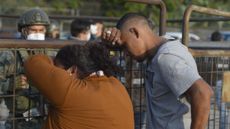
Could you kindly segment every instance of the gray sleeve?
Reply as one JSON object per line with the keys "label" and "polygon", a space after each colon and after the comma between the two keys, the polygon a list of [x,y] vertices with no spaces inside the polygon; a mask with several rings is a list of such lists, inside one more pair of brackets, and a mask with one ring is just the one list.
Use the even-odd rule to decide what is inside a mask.
{"label": "gray sleeve", "polygon": [[195,81],[201,78],[199,74],[198,73],[195,61],[194,59],[190,57],[186,58],[182,58],[178,56],[171,54],[160,54],[158,60],[158,65],[160,72],[161,75],[163,79],[167,85],[178,98],[183,94],[192,86]]}

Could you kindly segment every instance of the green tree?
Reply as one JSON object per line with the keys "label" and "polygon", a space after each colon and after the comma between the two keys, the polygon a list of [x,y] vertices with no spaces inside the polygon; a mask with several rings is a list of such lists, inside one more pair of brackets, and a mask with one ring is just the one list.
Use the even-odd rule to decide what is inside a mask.
{"label": "green tree", "polygon": [[8,14],[12,12],[13,12],[13,13],[17,11],[18,8],[26,5],[27,6],[33,6],[37,5],[33,2],[35,1],[27,0],[3,0],[2,2],[1,0],[0,9],[1,11],[0,12],[4,14]]}
{"label": "green tree", "polygon": [[80,3],[80,1],[78,0],[43,0],[45,1],[43,2],[47,1],[46,2],[48,5],[48,7],[52,7],[56,9],[56,10],[69,9],[75,9],[79,7]]}
{"label": "green tree", "polygon": [[65,9],[75,9],[79,7],[81,2],[79,1],[81,0],[2,0],[0,5],[0,9],[2,14],[14,14],[21,13],[21,12],[17,10],[24,10],[24,11],[29,8],[34,7],[39,7],[44,8],[53,9],[53,10],[58,12]]}
{"label": "green tree", "polygon": [[[170,19],[182,19],[185,10],[188,6],[189,4],[193,4],[205,7],[208,7],[217,9],[225,11],[229,11],[230,9],[230,2],[227,2],[230,0],[162,0],[165,2],[167,9],[167,18]],[[102,3],[102,8],[105,16],[120,16],[124,14],[126,12],[131,12],[135,11],[136,12],[140,12],[143,14],[147,15],[151,12],[154,12],[152,13],[154,16],[152,18],[155,23],[157,23],[159,22],[159,18],[158,13],[159,15],[159,11],[154,5],[150,10],[147,5],[146,7],[144,4],[138,4],[128,3],[124,1],[126,0],[102,0],[101,5]],[[193,24],[196,26],[207,26],[210,24],[206,22]],[[192,17],[207,17],[207,15],[193,13]]]}

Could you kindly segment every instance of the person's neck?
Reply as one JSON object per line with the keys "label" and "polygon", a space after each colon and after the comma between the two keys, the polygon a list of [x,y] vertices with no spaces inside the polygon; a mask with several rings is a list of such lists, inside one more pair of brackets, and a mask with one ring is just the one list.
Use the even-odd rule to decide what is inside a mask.
{"label": "person's neck", "polygon": [[148,51],[147,50],[148,58],[149,60],[150,58],[150,60],[154,57],[161,46],[162,45],[167,42],[167,39],[166,39],[162,37],[158,36],[157,38],[153,38],[151,45],[152,43],[152,45]]}

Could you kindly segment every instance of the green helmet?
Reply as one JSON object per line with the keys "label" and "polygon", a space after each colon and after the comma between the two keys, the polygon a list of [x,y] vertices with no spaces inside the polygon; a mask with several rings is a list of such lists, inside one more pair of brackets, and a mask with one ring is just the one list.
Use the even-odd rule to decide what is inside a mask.
{"label": "green helmet", "polygon": [[47,26],[51,23],[50,22],[48,15],[42,10],[38,8],[34,8],[36,9],[32,9],[23,13],[20,18],[18,24],[18,31],[21,32],[21,29],[26,26],[35,25],[43,25]]}

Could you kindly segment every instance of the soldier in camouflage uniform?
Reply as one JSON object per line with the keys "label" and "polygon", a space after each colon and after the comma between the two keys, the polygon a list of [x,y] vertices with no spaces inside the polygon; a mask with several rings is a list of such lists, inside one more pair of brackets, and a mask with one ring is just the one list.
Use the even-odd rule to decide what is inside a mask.
{"label": "soldier in camouflage uniform", "polygon": [[[15,57],[12,51],[6,50],[0,50],[0,103],[1,101],[0,108],[0,128],[3,129],[8,129],[6,128],[11,126],[10,125],[9,123],[6,123],[9,115],[9,111],[7,107],[7,104],[5,104],[5,101],[11,102],[13,101],[7,101],[10,99],[2,97],[4,95],[8,94],[8,91],[11,85],[13,85],[13,77],[15,70]],[[5,119],[2,119],[3,118]]]}
{"label": "soldier in camouflage uniform", "polygon": [[[43,49],[30,50],[26,49],[21,49],[17,51],[17,55],[18,59],[17,62],[21,67],[17,68],[17,72],[21,74],[20,76],[21,82],[21,90],[17,90],[17,94],[21,96],[16,98],[16,110],[21,114],[19,115],[24,117],[27,119],[19,121],[18,122],[18,128],[24,128],[22,129],[31,128],[35,128],[39,125],[40,121],[39,119],[31,119],[25,117],[27,117],[32,114],[33,118],[34,116],[38,116],[42,115],[40,113],[43,108],[39,107],[43,100],[42,97],[37,95],[38,91],[28,83],[26,78],[23,73],[24,73],[23,66],[23,61],[27,59],[29,55],[41,53],[50,55],[51,56],[55,56],[55,52],[51,52]],[[18,30],[21,34],[21,38],[23,39],[30,40],[45,40],[45,34],[50,23],[50,21],[47,14],[42,10],[38,8],[36,8],[27,11],[21,15],[21,16],[18,23]],[[24,86],[26,85],[30,85],[30,87]],[[29,114],[27,113],[30,112]]]}
{"label": "soldier in camouflage uniform", "polygon": [[[26,49],[20,49],[15,53],[10,50],[0,50],[0,95],[13,94],[15,89],[16,97],[15,101],[16,111],[16,116],[24,117],[28,117],[28,112],[34,113],[35,110],[35,115],[39,117],[39,108],[35,107],[40,105],[42,98],[32,94],[36,92],[36,89],[30,88],[26,78],[23,74],[23,63],[26,58],[31,54],[43,53],[50,55],[55,56],[55,53],[49,53],[49,51],[42,50],[30,51],[30,52]],[[32,9],[22,14],[19,20],[18,25],[18,31],[21,32],[21,38],[28,40],[44,40],[47,27],[50,23],[49,19],[46,13],[40,9],[36,8],[37,9]],[[40,124],[41,120],[37,119],[30,119],[29,118],[30,122],[25,122],[29,119],[22,119],[24,120],[19,120],[15,123],[18,125],[18,129],[23,128],[21,129],[40,128]],[[8,106],[11,114],[13,110],[13,98],[8,97],[4,98],[4,96],[0,96],[0,99],[5,99],[7,108]]]}
{"label": "soldier in camouflage uniform", "polygon": [[49,27],[50,21],[47,14],[42,10],[38,8],[37,8],[24,12],[21,16],[18,23],[18,31],[21,32],[22,36],[22,38],[29,40],[45,40],[45,35],[48,25]]}
{"label": "soldier in camouflage uniform", "polygon": [[[21,34],[21,38],[23,39],[30,40],[45,40],[45,35],[50,24],[50,21],[48,15],[42,10],[38,8],[37,8],[24,12],[21,16],[18,23],[18,30]],[[47,54],[51,56],[55,56],[57,54],[54,52],[52,53],[51,51],[47,50],[35,50],[37,51],[33,51],[32,54],[43,53]],[[21,58],[24,62],[24,59],[28,57],[28,52],[21,52]]]}
{"label": "soldier in camouflage uniform", "polygon": [[14,68],[15,57],[13,53],[14,52],[8,51],[0,51],[0,94],[6,94],[9,88],[10,83],[12,82],[10,78],[11,78],[14,73],[15,67]]}

